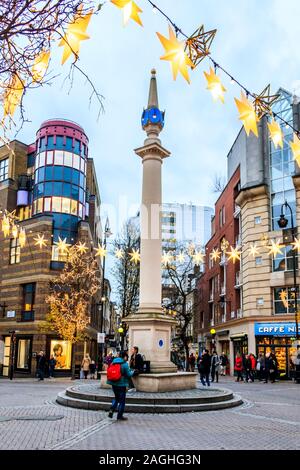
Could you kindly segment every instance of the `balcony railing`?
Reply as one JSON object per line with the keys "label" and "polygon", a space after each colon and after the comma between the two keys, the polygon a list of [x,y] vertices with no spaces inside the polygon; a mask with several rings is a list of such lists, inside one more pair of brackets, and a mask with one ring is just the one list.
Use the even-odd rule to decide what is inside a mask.
{"label": "balcony railing", "polygon": [[21,311],[21,313],[19,321],[21,322],[25,322],[34,321],[34,312],[33,310],[31,311]]}

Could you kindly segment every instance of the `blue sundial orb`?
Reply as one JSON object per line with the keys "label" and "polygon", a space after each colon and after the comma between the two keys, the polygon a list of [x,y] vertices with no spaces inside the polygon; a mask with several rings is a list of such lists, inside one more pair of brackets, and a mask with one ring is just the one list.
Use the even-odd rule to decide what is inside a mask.
{"label": "blue sundial orb", "polygon": [[153,124],[160,124],[163,128],[164,124],[164,112],[161,112],[158,108],[154,107],[149,109],[144,110],[142,115],[141,122],[143,127],[150,123]]}

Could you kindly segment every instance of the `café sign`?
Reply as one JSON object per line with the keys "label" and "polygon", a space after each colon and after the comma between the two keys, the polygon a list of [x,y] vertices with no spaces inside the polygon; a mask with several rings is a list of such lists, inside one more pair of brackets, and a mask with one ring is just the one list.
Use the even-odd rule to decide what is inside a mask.
{"label": "caf\u00e9 sign", "polygon": [[294,322],[271,322],[269,323],[255,323],[254,326],[255,332],[255,336],[295,336],[296,334],[296,326]]}

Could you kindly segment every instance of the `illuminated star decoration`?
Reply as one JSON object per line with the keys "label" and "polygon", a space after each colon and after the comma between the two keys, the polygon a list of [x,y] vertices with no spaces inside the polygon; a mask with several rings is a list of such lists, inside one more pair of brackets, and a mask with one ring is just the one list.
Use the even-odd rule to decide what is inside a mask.
{"label": "illuminated star decoration", "polygon": [[143,12],[142,11],[139,7],[134,1],[130,0],[111,0],[112,3],[118,7],[118,8],[123,9],[123,25],[126,26],[126,25],[131,18],[133,20],[141,26],[143,26],[142,22],[139,16],[139,14]]}
{"label": "illuminated star decoration", "polygon": [[258,137],[258,132],[257,123],[259,119],[252,104],[247,98],[244,92],[241,90],[241,100],[235,99],[236,105],[238,109],[239,113],[239,118],[242,122],[246,132],[248,137],[251,131]]}
{"label": "illuminated star decoration", "polygon": [[253,258],[258,255],[259,255],[259,250],[256,244],[251,244],[249,248],[249,253]]}
{"label": "illuminated star decoration", "polygon": [[222,85],[220,77],[218,77],[212,67],[210,67],[210,69],[209,73],[208,73],[204,71],[204,74],[208,84],[207,88],[211,93],[214,101],[220,100],[223,104],[224,102],[224,92],[226,92],[226,88]]}
{"label": "illuminated star decoration", "polygon": [[191,60],[195,68],[205,58],[210,54],[210,48],[215,36],[217,31],[216,29],[210,31],[204,32],[204,25],[202,25],[186,40],[186,46],[185,50],[188,51],[188,56]]}
{"label": "illuminated star decoration", "polygon": [[71,246],[71,245],[67,243],[67,239],[65,238],[62,240],[59,236],[58,238],[58,242],[54,242],[55,245],[57,245],[58,249],[61,254],[66,254],[68,251],[68,247]]}
{"label": "illuminated star decoration", "polygon": [[265,233],[266,234],[262,234],[261,238],[260,236],[260,241],[262,242],[263,246],[267,246],[269,241],[269,238],[267,234]]}
{"label": "illuminated star decoration", "polygon": [[22,227],[21,226],[19,233],[19,243],[21,248],[23,248],[25,246],[26,240],[26,233],[24,228]]}
{"label": "illuminated star decoration", "polygon": [[4,215],[2,221],[2,230],[5,237],[9,236],[10,232],[10,221],[8,216],[6,215]]}
{"label": "illuminated star decoration", "polygon": [[278,122],[276,122],[273,118],[271,122],[268,122],[268,127],[270,135],[270,137],[276,149],[278,147],[283,148],[283,135],[281,127]]}
{"label": "illuminated star decoration", "polygon": [[136,265],[139,261],[140,263],[141,256],[139,252],[139,250],[136,250],[134,248],[130,254],[130,258],[131,257],[130,261],[134,262]]}
{"label": "illuminated star decoration", "polygon": [[294,159],[296,160],[298,165],[300,165],[300,141],[299,137],[295,134],[294,135],[294,141],[289,143],[293,154]]}
{"label": "illuminated star decoration", "polygon": [[296,240],[291,244],[295,247],[292,249],[297,250],[298,250],[299,253],[300,251],[300,239],[297,239],[295,236],[294,240]]}
{"label": "illuminated star decoration", "polygon": [[273,103],[278,99],[280,95],[278,94],[274,95],[270,95],[270,84],[265,87],[265,89],[258,95],[255,94],[254,104],[254,108],[257,115],[259,119],[265,114],[272,114],[271,108]]}
{"label": "illuminated star decoration", "polygon": [[164,266],[166,266],[171,263],[172,259],[172,257],[171,253],[167,252],[169,253],[164,252],[162,256],[162,260],[161,261]]}
{"label": "illuminated star decoration", "polygon": [[224,252],[226,251],[229,246],[229,243],[224,237],[221,242],[221,251]]}
{"label": "illuminated star decoration", "polygon": [[99,244],[98,243],[98,248],[94,248],[95,252],[96,250],[95,256],[99,256],[100,258],[104,258],[106,256],[107,250],[107,249]]}
{"label": "illuminated star decoration", "polygon": [[197,250],[193,256],[192,256],[194,264],[196,265],[194,266],[199,266],[204,263],[204,254],[202,252],[198,251]]}
{"label": "illuminated star decoration", "polygon": [[215,262],[216,262],[220,259],[221,253],[218,249],[213,249],[211,253],[210,254],[210,259],[214,261]]}
{"label": "illuminated star decoration", "polygon": [[32,75],[33,81],[38,82],[42,81],[43,78],[47,70],[49,64],[50,56],[50,51],[42,51],[41,53],[36,56],[32,69]]}
{"label": "illuminated star decoration", "polygon": [[281,290],[279,295],[284,307],[287,308],[288,308],[287,293],[287,291],[285,290]]}
{"label": "illuminated star decoration", "polygon": [[34,238],[35,244],[37,247],[38,245],[40,249],[41,249],[47,245],[47,240],[46,240],[44,235],[42,235],[38,234],[37,237],[38,238]]}
{"label": "illuminated star decoration", "polygon": [[82,15],[83,6],[81,4],[72,22],[68,24],[67,30],[64,36],[61,40],[59,46],[64,46],[62,61],[62,65],[73,53],[77,61],[78,57],[80,46],[80,42],[83,40],[90,39],[86,32],[91,16],[93,12],[92,11],[86,14],[87,15]]}
{"label": "illuminated star decoration", "polygon": [[85,241],[83,244],[80,240],[76,246],[77,251],[81,254],[83,254],[87,252],[88,248],[88,246],[87,248]]}
{"label": "illuminated star decoration", "polygon": [[182,252],[180,252],[176,257],[176,258],[179,263],[183,263],[185,260],[185,254]]}
{"label": "illuminated star decoration", "polygon": [[14,239],[15,237],[15,240],[18,236],[18,226],[14,224],[12,226],[12,235]]}
{"label": "illuminated star decoration", "polygon": [[24,89],[24,84],[20,79],[17,74],[14,74],[7,87],[5,91],[3,99],[4,117],[8,116],[13,117],[17,106],[20,104],[23,95]]}
{"label": "illuminated star decoration", "polygon": [[271,245],[268,246],[269,251],[269,255],[273,255],[275,257],[279,254],[283,254],[281,250],[283,247],[278,240],[275,243],[274,240],[271,240]]}
{"label": "illuminated star decoration", "polygon": [[123,250],[118,248],[118,249],[115,250],[115,255],[117,259],[123,259],[124,255],[124,254]]}
{"label": "illuminated star decoration", "polygon": [[228,260],[233,262],[234,265],[236,261],[240,261],[241,253],[241,251],[236,248],[235,248],[231,246],[230,248],[230,252],[226,252],[226,253],[228,256]]}
{"label": "illuminated star decoration", "polygon": [[159,59],[166,60],[171,62],[172,71],[173,75],[173,79],[176,80],[179,71],[189,84],[190,82],[188,71],[188,67],[194,68],[194,64],[188,56],[185,51],[185,41],[179,41],[170,25],[169,27],[169,39],[163,36],[158,32],[157,35],[159,39],[165,50],[166,54]]}

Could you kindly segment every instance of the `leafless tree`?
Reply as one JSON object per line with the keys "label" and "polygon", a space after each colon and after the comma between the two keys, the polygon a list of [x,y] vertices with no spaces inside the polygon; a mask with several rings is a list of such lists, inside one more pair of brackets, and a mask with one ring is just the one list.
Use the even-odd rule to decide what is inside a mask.
{"label": "leafless tree", "polygon": [[225,176],[215,173],[212,180],[212,192],[215,193],[222,193],[226,186],[227,181],[226,180]]}

